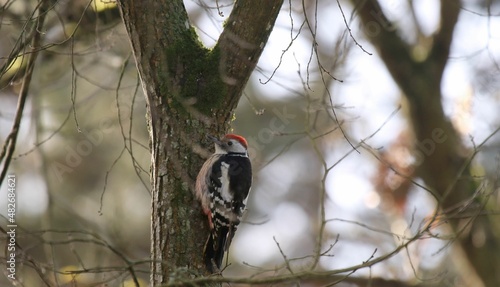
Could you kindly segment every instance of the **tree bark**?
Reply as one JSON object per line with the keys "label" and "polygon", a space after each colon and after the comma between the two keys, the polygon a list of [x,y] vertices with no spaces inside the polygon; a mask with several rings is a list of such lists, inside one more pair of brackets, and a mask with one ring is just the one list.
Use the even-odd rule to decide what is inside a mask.
{"label": "tree bark", "polygon": [[[433,142],[433,147],[423,157],[417,172],[436,198],[440,207],[444,213],[443,219],[449,222],[457,235],[458,240],[466,254],[469,261],[486,286],[500,286],[500,274],[497,270],[500,263],[500,237],[490,230],[499,230],[498,226],[488,215],[477,216],[483,211],[482,199],[473,198],[477,188],[468,172],[469,154],[463,146],[459,135],[445,115],[442,106],[441,81],[448,58],[454,30],[462,3],[458,0],[441,0],[440,30],[432,37],[432,45],[425,59],[415,59],[411,52],[412,47],[403,41],[397,31],[384,14],[377,0],[351,0],[360,15],[362,24],[367,31],[368,38],[377,49],[387,68],[397,84],[404,93],[409,103],[410,117],[417,143],[423,144]],[[482,232],[487,236],[482,245],[474,244],[474,232]],[[465,231],[464,221],[473,221]]]}
{"label": "tree bark", "polygon": [[182,0],[159,1],[153,0],[120,0],[118,5],[130,39],[148,106],[148,122],[151,144],[152,223],[151,268],[151,284],[155,286],[174,281],[181,281],[206,273],[202,258],[202,250],[208,234],[208,225],[199,205],[194,199],[192,191],[194,180],[203,160],[195,151],[199,150],[198,142],[207,143],[205,139],[206,133],[221,134],[227,130],[233,111],[270,35],[283,0],[244,0],[237,1],[216,46],[213,50],[206,49],[198,40],[195,30],[191,26]]}

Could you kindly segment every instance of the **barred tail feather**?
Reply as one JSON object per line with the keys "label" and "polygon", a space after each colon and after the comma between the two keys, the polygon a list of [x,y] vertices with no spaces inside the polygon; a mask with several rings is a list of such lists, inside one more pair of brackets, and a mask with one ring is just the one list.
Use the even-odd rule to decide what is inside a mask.
{"label": "barred tail feather", "polygon": [[229,229],[228,227],[221,227],[216,231],[211,232],[208,238],[205,246],[204,255],[204,259],[207,270],[211,273],[215,273],[220,271],[220,270],[226,249],[226,242]]}

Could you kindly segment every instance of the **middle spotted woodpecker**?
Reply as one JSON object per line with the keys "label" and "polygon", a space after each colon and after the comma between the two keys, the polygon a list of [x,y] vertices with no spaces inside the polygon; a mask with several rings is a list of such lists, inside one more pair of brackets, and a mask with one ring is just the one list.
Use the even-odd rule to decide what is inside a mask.
{"label": "middle spotted woodpecker", "polygon": [[225,251],[227,251],[245,210],[246,202],[250,189],[252,181],[252,172],[247,150],[247,142],[243,137],[233,134],[228,134],[220,140],[211,136],[207,137],[215,143],[215,153],[209,157],[202,167],[197,177],[195,191],[197,199],[200,201],[203,211],[207,216],[210,229],[210,234],[207,240],[204,251],[204,260],[207,270],[212,273],[219,272],[221,266]]}

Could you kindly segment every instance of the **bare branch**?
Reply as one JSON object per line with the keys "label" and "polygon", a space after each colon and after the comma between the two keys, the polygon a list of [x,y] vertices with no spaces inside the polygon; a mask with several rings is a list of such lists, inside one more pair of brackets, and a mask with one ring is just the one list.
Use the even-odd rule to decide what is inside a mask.
{"label": "bare branch", "polygon": [[429,57],[426,61],[436,66],[436,70],[435,75],[442,75],[450,53],[450,47],[453,37],[453,32],[460,12],[461,4],[459,0],[440,0],[441,6],[440,12],[441,26],[438,33],[434,37],[433,45]]}
{"label": "bare branch", "polygon": [[21,121],[26,99],[27,99],[35,62],[38,55],[42,36],[42,32],[46,14],[50,1],[44,0],[39,4],[38,15],[34,31],[35,34],[32,40],[31,46],[34,50],[28,57],[27,67],[24,75],[19,97],[16,113],[11,131],[7,137],[0,153],[0,160],[4,163],[2,171],[0,175],[0,185],[1,185],[7,173],[15,149]]}

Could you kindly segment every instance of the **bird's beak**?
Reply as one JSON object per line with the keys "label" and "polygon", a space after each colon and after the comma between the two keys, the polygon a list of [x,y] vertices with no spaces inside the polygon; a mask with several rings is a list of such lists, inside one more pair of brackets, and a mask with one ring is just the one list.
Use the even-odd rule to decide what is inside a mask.
{"label": "bird's beak", "polygon": [[215,143],[219,145],[223,144],[221,142],[218,138],[217,138],[211,135],[207,135],[207,138],[214,142]]}

